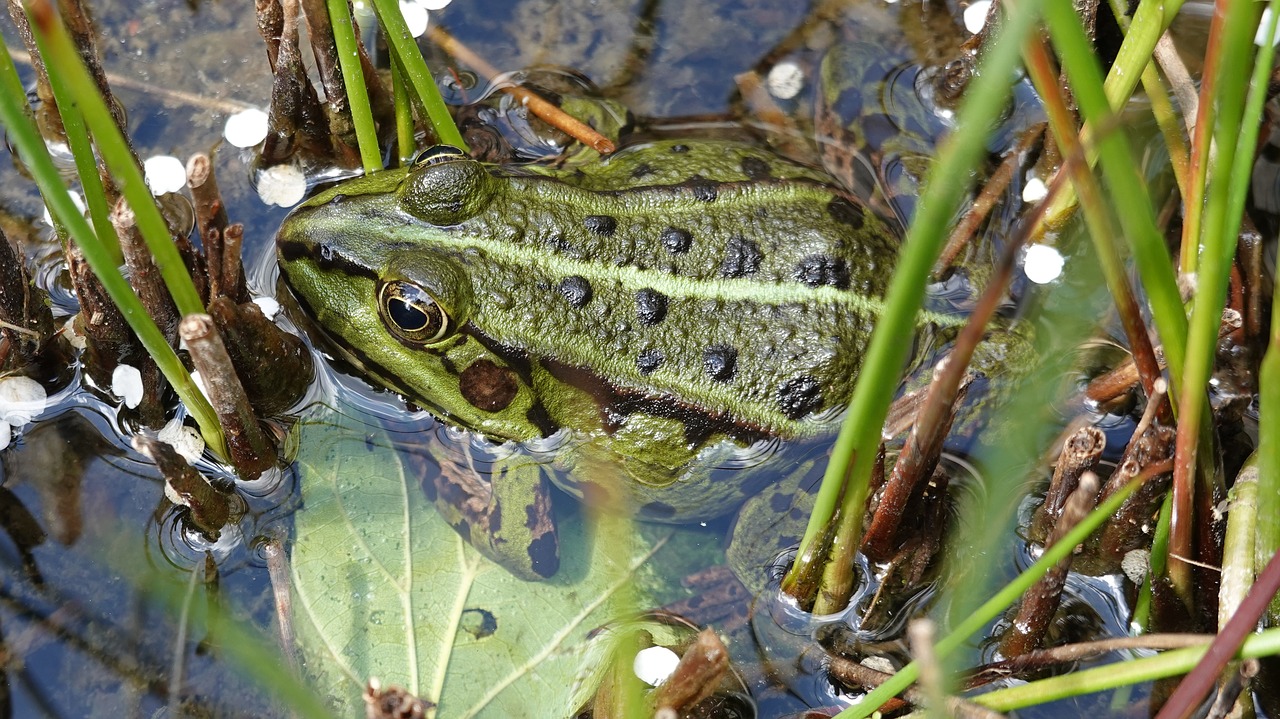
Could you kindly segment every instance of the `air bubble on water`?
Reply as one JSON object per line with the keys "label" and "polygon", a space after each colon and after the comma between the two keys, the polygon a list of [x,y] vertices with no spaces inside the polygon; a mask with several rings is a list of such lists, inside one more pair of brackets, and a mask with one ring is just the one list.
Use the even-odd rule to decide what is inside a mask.
{"label": "air bubble on water", "polygon": [[247,108],[228,117],[224,126],[224,137],[231,145],[241,148],[247,148],[255,146],[265,139],[269,130],[269,121],[268,114],[259,108]]}
{"label": "air bubble on water", "polygon": [[186,185],[186,171],[184,165],[178,158],[168,155],[157,155],[146,159],[143,163],[144,167],[145,181],[154,196],[181,191]]}
{"label": "air bubble on water", "polygon": [[305,176],[299,169],[290,165],[278,165],[261,171],[257,177],[257,189],[260,199],[266,204],[284,207],[291,207],[301,201],[305,195],[307,185]]}
{"label": "air bubble on water", "polygon": [[633,662],[633,670],[637,677],[651,686],[657,686],[668,678],[674,671],[679,662],[679,656],[671,649],[661,646],[653,646],[643,649],[637,653]]}
{"label": "air bubble on water", "polygon": [[47,393],[43,386],[34,380],[24,376],[12,376],[0,379],[0,414],[3,418],[5,427],[21,428],[45,410]]}
{"label": "air bubble on water", "polygon": [[777,64],[769,71],[766,82],[769,91],[774,97],[785,100],[792,99],[798,95],[804,84],[804,72],[796,62],[784,61]]}
{"label": "air bubble on water", "polygon": [[120,363],[112,373],[111,389],[112,393],[122,399],[126,407],[130,409],[136,408],[140,403],[143,396],[143,385],[140,370],[130,365]]}
{"label": "air bubble on water", "polygon": [[411,35],[416,38],[424,34],[428,25],[428,8],[417,2],[401,0],[399,6],[403,18]]}
{"label": "air bubble on water", "polygon": [[[81,194],[73,190],[68,190],[68,194],[73,204],[76,208],[79,214],[83,217],[86,207]],[[47,206],[43,210],[42,219],[45,225],[52,227],[53,223],[51,214]]]}
{"label": "air bubble on water", "polygon": [[976,34],[981,31],[984,26],[991,4],[990,0],[977,0],[964,10],[963,17],[965,27],[972,34]]}
{"label": "air bubble on water", "polygon": [[1039,201],[1043,199],[1047,196],[1047,188],[1044,182],[1038,178],[1033,177],[1028,179],[1023,189],[1022,196],[1023,201],[1030,203]]}
{"label": "air bubble on water", "polygon": [[278,301],[271,297],[258,297],[253,299],[253,303],[257,305],[267,319],[273,320],[280,311],[280,305]]}
{"label": "air bubble on water", "polygon": [[157,435],[157,439],[172,446],[178,454],[192,464],[202,456],[205,446],[204,440],[195,428],[185,425],[182,417],[176,417],[164,425]]}
{"label": "air bubble on water", "polygon": [[1061,275],[1066,261],[1056,249],[1048,245],[1036,244],[1026,248],[1024,255],[1024,272],[1031,281],[1038,284],[1044,284],[1054,281]]}

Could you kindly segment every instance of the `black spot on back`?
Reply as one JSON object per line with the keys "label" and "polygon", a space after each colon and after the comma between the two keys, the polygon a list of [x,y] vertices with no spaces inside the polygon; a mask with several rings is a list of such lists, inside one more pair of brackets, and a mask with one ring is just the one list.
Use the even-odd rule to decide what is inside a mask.
{"label": "black spot on back", "polygon": [[689,148],[687,145],[681,144],[676,144],[671,147],[671,151],[674,153],[680,154],[688,152]]}
{"label": "black spot on back", "polygon": [[819,381],[810,375],[800,375],[785,382],[778,388],[776,396],[780,412],[791,419],[798,420],[822,408],[824,402]]}
{"label": "black spot on back", "polygon": [[689,180],[688,184],[695,199],[702,202],[712,202],[718,197],[718,183],[700,176],[695,176]]}
{"label": "black spot on back", "polygon": [[808,255],[798,262],[795,268],[795,278],[811,287],[832,286],[842,290],[848,289],[850,282],[850,272],[847,261],[824,254]]}
{"label": "black spot on back", "polygon": [[846,224],[857,230],[863,227],[865,220],[863,209],[851,202],[846,197],[836,196],[827,204],[827,211],[836,221]]}
{"label": "black spot on back", "polygon": [[641,163],[634,168],[631,174],[632,179],[639,179],[655,173],[652,166],[647,163]]}
{"label": "black spot on back", "polygon": [[771,171],[768,163],[758,157],[752,156],[747,156],[741,162],[741,170],[749,179],[756,180],[767,179],[771,177]]}
{"label": "black spot on back", "polygon": [[649,375],[657,369],[664,363],[665,359],[664,353],[660,350],[656,349],[649,349],[641,352],[637,357],[636,363],[638,371],[643,375]]}
{"label": "black spot on back", "polygon": [[680,254],[686,252],[690,249],[692,238],[691,233],[686,230],[674,227],[668,227],[662,233],[660,237],[661,242],[667,251],[673,254]]}
{"label": "black spot on back", "polygon": [[736,371],[737,349],[726,345],[712,345],[705,349],[703,355],[704,368],[708,376],[713,380],[720,382],[727,382],[732,379]]}
{"label": "black spot on back", "polygon": [[654,325],[659,323],[666,317],[668,306],[668,299],[666,295],[651,288],[643,288],[636,292],[636,310],[639,321],[645,325]]}
{"label": "black spot on back", "polygon": [[585,278],[580,276],[569,276],[560,281],[558,289],[572,307],[581,308],[587,305],[592,297],[592,288],[589,281]]}
{"label": "black spot on back", "polygon": [[721,276],[727,278],[738,278],[757,272],[763,257],[758,244],[739,235],[734,235],[728,241],[725,248],[725,255],[720,268]]}
{"label": "black spot on back", "polygon": [[617,227],[617,222],[616,218],[606,215],[591,215],[584,218],[584,224],[588,230],[600,236],[609,237],[613,235]]}

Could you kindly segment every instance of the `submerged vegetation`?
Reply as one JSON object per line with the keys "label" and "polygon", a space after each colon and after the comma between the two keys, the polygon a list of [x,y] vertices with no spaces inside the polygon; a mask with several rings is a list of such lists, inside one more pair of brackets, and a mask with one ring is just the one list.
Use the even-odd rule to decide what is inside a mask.
{"label": "submerged vegetation", "polygon": [[[507,29],[542,10],[546,27],[523,27],[535,57],[572,61],[598,84],[562,67],[492,68],[512,59],[484,42],[497,23],[478,0],[430,11],[430,29],[409,27],[419,3],[257,2],[257,24],[271,76],[269,126],[256,146],[190,153],[185,194],[161,193],[144,168],[81,1],[9,3],[15,28],[0,64],[0,120],[14,155],[5,177],[49,208],[48,228],[6,212],[0,252],[0,408],[5,413],[0,522],[12,547],[1,587],[6,664],[0,714],[168,710],[170,715],[710,717],[864,717],[880,712],[981,716],[1043,704],[1051,716],[1120,711],[1135,696],[1160,716],[1187,716],[1212,695],[1215,715],[1280,712],[1274,658],[1280,650],[1280,364],[1270,312],[1278,204],[1271,178],[1274,44],[1277,5],[996,1],[989,8],[938,1],[819,0],[803,11],[758,2],[698,4],[701,18],[657,2],[514,11]],[[690,159],[723,153],[746,179],[693,178],[684,188],[708,210],[722,187],[816,182],[824,215],[858,225],[909,220],[884,296],[863,297],[847,266],[828,255],[804,255],[799,280],[875,317],[846,413],[817,413],[824,390],[807,374],[777,390],[783,416],[844,422],[835,438],[725,426],[732,409],[636,396],[598,376],[598,396],[558,389],[557,402],[618,427],[639,415],[682,461],[733,490],[739,509],[733,526],[637,492],[607,502],[607,484],[557,478],[587,501],[552,501],[545,473],[558,454],[589,443],[529,409],[518,419],[538,434],[469,433],[461,409],[508,406],[541,357],[473,373],[459,405],[424,403],[413,381],[336,342],[313,346],[335,320],[291,276],[277,293],[267,247],[280,224],[213,170],[228,153],[253,168],[259,191],[278,174],[370,177],[318,191],[307,210],[396,194],[406,168],[444,167],[464,179],[463,192],[408,207],[432,226],[455,226],[499,177],[611,183],[610,161],[636,178],[656,173],[634,150],[645,142]],[[680,118],[668,103],[704,95],[699,57],[731,20],[770,29],[769,44],[735,68],[731,100]],[[371,291],[403,321],[393,341],[421,350],[464,322],[467,298],[420,298],[396,278]],[[281,233],[279,263],[341,264],[310,242],[323,232],[298,212]],[[88,664],[128,688],[66,701],[43,690]],[[698,355],[713,383],[749,372],[747,353],[719,344]],[[634,296],[640,325],[660,324],[677,302],[649,287]],[[543,289],[579,308],[604,291],[577,274]],[[762,251],[738,234],[725,279],[755,272]],[[728,459],[688,459],[717,431],[748,448]],[[665,43],[688,45],[677,77],[653,80]],[[44,664],[36,631],[68,647],[60,672]],[[693,527],[629,521],[627,505],[692,521]],[[97,460],[131,469],[93,487],[80,480]],[[385,229],[368,209],[339,228],[361,237]],[[506,559],[533,556],[558,532],[560,555],[512,570]],[[612,238],[619,220],[605,212],[585,218],[592,237]],[[688,252],[691,233],[668,226],[662,257]],[[136,595],[137,617],[111,617],[107,596]],[[1175,43],[1169,31],[1195,25],[1207,39]],[[521,540],[511,516],[544,519]],[[636,360],[645,377],[665,361],[661,353]],[[1054,259],[1066,274],[1032,268],[1034,256]],[[773,460],[769,482],[747,474]],[[372,392],[361,377],[406,394]]]}

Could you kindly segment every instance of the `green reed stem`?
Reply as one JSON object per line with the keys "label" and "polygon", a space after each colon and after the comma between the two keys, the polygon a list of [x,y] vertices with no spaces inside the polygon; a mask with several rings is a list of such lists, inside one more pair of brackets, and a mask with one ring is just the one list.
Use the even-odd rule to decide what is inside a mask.
{"label": "green reed stem", "polygon": [[881,439],[881,430],[914,334],[917,316],[933,266],[944,242],[954,213],[972,183],[973,171],[985,153],[985,138],[1005,106],[1022,41],[1030,31],[1042,0],[1025,0],[1007,18],[998,41],[989,49],[960,107],[958,129],[941,146],[936,164],[931,168],[916,215],[901,250],[899,263],[886,295],[884,307],[874,329],[845,419],[835,444],[797,558],[783,585],[795,582],[809,562],[825,560],[810,547],[814,538],[834,516],[837,502],[859,518],[863,515],[870,474]]}
{"label": "green reed stem", "polygon": [[[1194,492],[1211,492],[1214,477],[1201,471],[1199,483],[1191,476],[1200,447],[1199,438],[1213,435],[1203,431],[1202,422],[1208,422],[1206,389],[1213,367],[1241,218],[1239,211],[1231,218],[1227,214],[1233,163],[1252,160],[1252,145],[1245,156],[1232,151],[1240,131],[1249,75],[1247,71],[1253,49],[1252,38],[1260,10],[1251,3],[1228,2],[1218,41],[1219,62],[1213,63],[1215,96],[1202,99],[1201,106],[1208,104],[1216,107],[1217,117],[1211,131],[1219,151],[1213,156],[1207,186],[1200,188],[1193,184],[1193,197],[1200,193],[1205,199],[1203,219],[1198,245],[1202,247],[1183,373],[1171,375],[1181,383],[1179,392],[1181,413],[1179,417],[1170,552],[1181,557],[1193,557],[1193,521]],[[1191,591],[1190,565],[1180,560],[1169,564],[1169,576],[1185,598]],[[1210,127],[1197,127],[1197,133],[1210,133]]]}
{"label": "green reed stem", "polygon": [[[1108,107],[1117,112],[1129,100],[1159,38],[1168,27],[1184,0],[1141,0],[1133,16],[1114,63],[1106,76],[1102,91]],[[1076,199],[1073,192],[1063,192],[1046,212],[1039,232],[1032,234],[1037,237],[1044,227],[1059,228],[1075,209]],[[1086,158],[1089,166],[1093,168],[1098,158],[1098,152],[1095,148],[1097,124],[1086,121],[1082,136],[1088,154]],[[1071,65],[1064,56],[1064,68]]]}
{"label": "green reed stem", "polygon": [[382,169],[381,154],[378,143],[377,134],[361,64],[350,11],[346,0],[328,0],[327,5],[337,54],[354,126],[363,168],[366,173],[372,173]]}
{"label": "green reed stem", "polygon": [[1239,606],[1254,581],[1259,507],[1258,481],[1260,453],[1258,449],[1247,459],[1235,479],[1229,495],[1231,504],[1227,519],[1223,548],[1221,583],[1218,600],[1218,628],[1222,627]]}
{"label": "green reed stem", "polygon": [[411,83],[428,116],[436,135],[442,143],[457,147],[465,151],[469,149],[458,130],[440,94],[433,78],[394,0],[373,0],[373,5],[386,34],[389,46]]}
{"label": "green reed stem", "polygon": [[[43,140],[31,119],[25,113],[25,94],[0,93],[0,120],[36,181],[42,196],[59,225],[66,228],[110,297],[116,304],[144,347],[177,392],[198,424],[208,445],[221,455],[226,456],[225,444],[216,414],[195,385],[173,349],[148,314],[130,285],[121,274],[116,260],[102,243],[72,201],[45,147]],[[0,73],[6,87],[10,86],[9,79],[18,76],[6,47],[0,54]]]}
{"label": "green reed stem", "polygon": [[[1051,568],[1074,552],[1075,548],[1106,522],[1128,497],[1140,486],[1140,482],[1130,482],[1100,504],[1057,542],[1044,550],[1040,558],[955,626],[951,633],[937,642],[934,652],[940,661],[965,645],[969,638],[981,630],[1007,608],[1015,603]],[[911,685],[918,678],[919,668],[915,662],[911,662],[895,673],[893,677],[866,695],[862,700],[836,715],[836,719],[861,719],[869,716],[885,702]]]}
{"label": "green reed stem", "polygon": [[86,204],[92,220],[93,228],[100,241],[117,265],[124,262],[116,229],[110,218],[111,212],[97,164],[95,154],[79,107],[66,87],[61,72],[49,71],[48,76],[81,184]]}
{"label": "green reed stem", "polygon": [[[1256,453],[1258,469],[1258,499],[1253,566],[1255,572],[1260,572],[1273,554],[1280,550],[1280,320],[1280,292],[1273,292],[1273,304],[1270,342],[1261,364],[1259,381],[1260,411],[1258,449]],[[1255,145],[1262,103],[1266,95],[1268,71],[1274,60],[1275,46],[1267,41],[1258,53],[1243,126],[1236,153],[1245,152],[1240,158],[1252,158]],[[1237,163],[1233,174],[1229,217],[1241,217],[1252,162]],[[1274,38],[1280,18],[1280,0],[1270,0],[1270,23],[1266,29],[1266,38]],[[1280,626],[1280,596],[1272,599],[1267,614],[1267,625]]]}
{"label": "green reed stem", "polygon": [[45,0],[28,0],[27,7],[33,30],[46,61],[46,66],[62,74],[67,89],[74,95],[103,159],[135,213],[139,230],[178,309],[183,315],[204,312],[204,306],[172,239],[170,233],[127,143],[112,119],[106,104],[75,49],[71,39],[57,14]]}
{"label": "green reed stem", "polygon": [[395,61],[391,64],[397,134],[397,152],[400,166],[408,166],[413,160],[416,153],[416,145],[411,100],[407,90],[406,79],[399,63]]}
{"label": "green reed stem", "polygon": [[[1063,675],[997,690],[970,698],[974,702],[997,711],[1008,711],[1032,705],[1133,684],[1167,678],[1187,673],[1202,659],[1208,648],[1208,642],[1202,647],[1190,647],[1162,652],[1157,656],[1134,658],[1088,669],[1074,671]],[[1238,658],[1258,658],[1280,654],[1280,630],[1268,630],[1249,637],[1244,643]]]}
{"label": "green reed stem", "polygon": [[1130,25],[1113,64],[1107,74],[1104,84],[1104,94],[1109,105],[1114,111],[1126,104],[1133,93],[1145,67],[1151,62],[1152,54],[1158,40],[1168,27],[1185,0],[1141,0],[1132,17]]}

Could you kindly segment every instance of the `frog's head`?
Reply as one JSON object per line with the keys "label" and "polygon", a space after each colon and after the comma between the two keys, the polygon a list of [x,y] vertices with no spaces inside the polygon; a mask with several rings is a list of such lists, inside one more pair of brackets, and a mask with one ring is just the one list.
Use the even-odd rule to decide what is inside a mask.
{"label": "frog's head", "polygon": [[283,278],[305,310],[341,354],[370,378],[405,395],[443,419],[505,440],[539,437],[545,429],[536,422],[538,404],[527,377],[486,346],[469,324],[474,304],[473,286],[459,255],[450,251],[449,236],[463,222],[485,211],[499,188],[484,166],[452,148],[432,148],[410,168],[376,173],[341,184],[320,194],[295,209],[283,223],[275,241]]}

